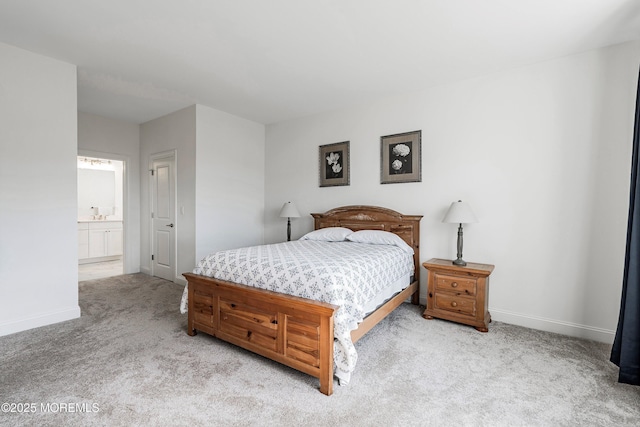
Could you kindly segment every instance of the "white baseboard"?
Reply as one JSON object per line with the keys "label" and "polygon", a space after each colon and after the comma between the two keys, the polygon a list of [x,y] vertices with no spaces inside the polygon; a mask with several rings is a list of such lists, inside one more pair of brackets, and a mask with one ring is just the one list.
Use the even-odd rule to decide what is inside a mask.
{"label": "white baseboard", "polygon": [[140,268],[140,272],[145,274],[147,275],[151,275],[151,269],[149,267],[145,267],[141,266]]}
{"label": "white baseboard", "polygon": [[73,319],[79,318],[81,314],[80,307],[78,306],[71,308],[53,312],[43,313],[39,315],[14,320],[0,324],[0,336],[7,335],[35,328],[48,325]]}
{"label": "white baseboard", "polygon": [[[609,344],[613,343],[615,336],[615,330],[611,330],[563,321],[528,315],[503,310],[495,309],[489,307],[489,311],[493,320],[506,323],[565,335],[592,340]],[[420,300],[420,304],[426,307],[426,296],[421,294]]]}
{"label": "white baseboard", "polygon": [[615,331],[611,330],[563,321],[516,313],[503,310],[488,308],[491,314],[492,320],[530,328],[581,338],[588,339],[609,344],[613,343],[615,336]]}

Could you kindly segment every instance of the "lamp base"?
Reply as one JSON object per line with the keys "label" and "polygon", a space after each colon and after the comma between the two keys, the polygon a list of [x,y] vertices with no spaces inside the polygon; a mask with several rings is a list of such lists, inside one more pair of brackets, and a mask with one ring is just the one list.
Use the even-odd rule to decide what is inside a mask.
{"label": "lamp base", "polygon": [[463,239],[463,230],[462,223],[460,223],[459,226],[458,230],[457,243],[457,259],[452,262],[454,265],[461,266],[465,266],[468,264],[462,259]]}

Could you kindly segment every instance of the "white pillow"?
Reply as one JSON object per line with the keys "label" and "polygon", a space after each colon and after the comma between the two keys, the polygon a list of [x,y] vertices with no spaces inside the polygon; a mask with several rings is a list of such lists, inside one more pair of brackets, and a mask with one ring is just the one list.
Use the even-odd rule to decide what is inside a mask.
{"label": "white pillow", "polygon": [[347,228],[341,227],[326,227],[328,228],[323,228],[307,233],[298,240],[311,240],[332,242],[345,241],[347,236],[353,233],[353,231]]}
{"label": "white pillow", "polygon": [[407,244],[404,240],[394,233],[380,230],[363,230],[352,233],[345,238],[351,242],[385,245],[393,245],[399,247],[409,254],[414,254],[413,248]]}

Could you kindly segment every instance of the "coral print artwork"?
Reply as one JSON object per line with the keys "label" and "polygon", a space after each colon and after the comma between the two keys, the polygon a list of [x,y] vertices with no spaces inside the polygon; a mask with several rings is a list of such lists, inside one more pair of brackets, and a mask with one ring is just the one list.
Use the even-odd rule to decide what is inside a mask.
{"label": "coral print artwork", "polygon": [[390,163],[389,174],[408,174],[412,173],[412,166],[411,149],[412,143],[409,141],[396,144],[390,144],[389,146],[390,154],[389,152]]}
{"label": "coral print artwork", "polygon": [[344,186],[350,184],[349,169],[349,141],[319,146],[319,172],[320,176],[319,187]]}

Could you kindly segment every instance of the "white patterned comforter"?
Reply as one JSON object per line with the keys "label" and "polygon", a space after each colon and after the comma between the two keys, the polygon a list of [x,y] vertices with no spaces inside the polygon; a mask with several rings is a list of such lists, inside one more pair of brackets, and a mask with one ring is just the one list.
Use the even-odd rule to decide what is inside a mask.
{"label": "white patterned comforter", "polygon": [[[414,269],[413,256],[397,246],[344,242],[330,242],[307,240],[300,240],[283,243],[250,247],[216,252],[206,257],[199,262],[193,273],[333,304],[340,307],[334,316],[334,333],[336,340],[334,347],[335,374],[343,384],[348,383],[357,361],[357,353],[349,335],[365,317],[364,306],[387,285],[403,276],[412,275]],[[187,288],[185,287],[181,304],[181,313],[187,312]]]}

